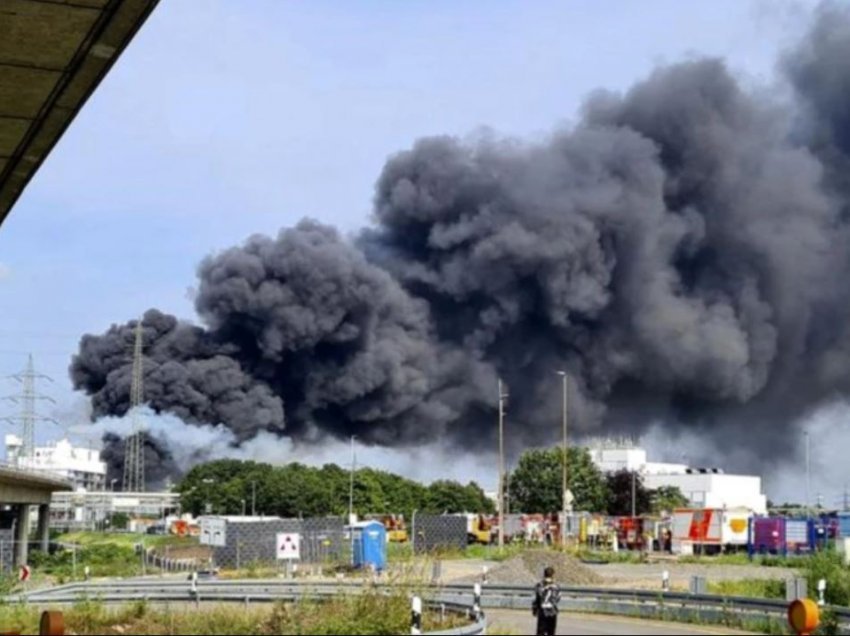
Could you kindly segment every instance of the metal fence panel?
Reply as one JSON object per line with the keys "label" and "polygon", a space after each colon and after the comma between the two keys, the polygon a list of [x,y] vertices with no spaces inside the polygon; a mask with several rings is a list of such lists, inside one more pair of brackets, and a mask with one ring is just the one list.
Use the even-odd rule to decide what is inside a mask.
{"label": "metal fence panel", "polygon": [[462,550],[467,547],[467,520],[465,516],[459,515],[430,515],[417,513],[414,517],[412,530],[414,551],[418,553],[432,552],[436,550],[456,548]]}
{"label": "metal fence panel", "polygon": [[341,560],[346,554],[343,519],[336,517],[332,518],[298,519],[273,519],[258,521],[227,521],[226,546],[213,548],[213,556],[216,566],[241,568],[253,564],[276,564],[276,538],[279,533],[297,533],[301,535],[301,563],[324,563]]}
{"label": "metal fence panel", "polygon": [[14,536],[11,529],[0,530],[0,571],[6,573],[10,572],[13,568],[14,550]]}

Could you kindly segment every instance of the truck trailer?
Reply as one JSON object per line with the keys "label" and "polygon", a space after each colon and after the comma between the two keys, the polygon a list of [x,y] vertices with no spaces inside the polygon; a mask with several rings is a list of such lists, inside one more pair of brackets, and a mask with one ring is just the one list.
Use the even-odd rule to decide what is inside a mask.
{"label": "truck trailer", "polygon": [[672,527],[672,548],[674,553],[683,554],[695,552],[701,554],[717,554],[723,552],[730,552],[747,549],[749,525],[753,515],[749,509],[707,509],[679,509],[674,511]]}

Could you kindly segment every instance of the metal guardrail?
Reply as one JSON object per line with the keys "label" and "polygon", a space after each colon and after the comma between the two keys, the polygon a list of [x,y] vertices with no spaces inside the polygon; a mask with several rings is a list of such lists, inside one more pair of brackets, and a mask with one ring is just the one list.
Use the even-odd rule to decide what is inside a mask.
{"label": "metal guardrail", "polygon": [[[295,600],[307,596],[319,598],[370,591],[388,593],[406,589],[421,592],[433,603],[465,607],[468,612],[472,593],[472,585],[413,586],[335,582],[301,582],[275,579],[267,580],[197,581],[195,594],[189,581],[178,579],[142,579],[129,581],[75,583],[8,597],[9,601],[51,604],[71,604],[85,597],[97,598],[107,603],[122,603],[145,599],[151,602],[187,601],[192,602],[270,602],[278,600]],[[647,618],[721,620],[732,615],[754,619],[765,618],[784,621],[787,611],[787,602],[776,600],[656,591],[566,587],[561,590],[565,610],[629,615]],[[529,587],[498,585],[483,585],[482,601],[483,608],[529,609],[534,590]],[[850,626],[850,608],[831,607],[840,624]]]}
{"label": "metal guardrail", "polygon": [[[191,581],[169,580],[142,580],[133,582],[121,581],[107,583],[97,582],[76,583],[5,597],[7,602],[53,605],[64,605],[76,603],[85,598],[93,598],[109,604],[120,604],[136,602],[142,600],[155,603],[187,602],[244,603],[247,607],[252,602],[266,602],[294,601],[305,598],[328,599],[344,594],[368,591],[378,591],[385,594],[398,590],[398,587],[322,583],[315,585],[276,581],[195,581],[194,590]],[[473,605],[442,598],[430,598],[424,605],[442,614],[453,613],[473,618]],[[486,633],[488,619],[482,616],[469,624],[454,629],[424,632],[430,636],[473,636]]]}

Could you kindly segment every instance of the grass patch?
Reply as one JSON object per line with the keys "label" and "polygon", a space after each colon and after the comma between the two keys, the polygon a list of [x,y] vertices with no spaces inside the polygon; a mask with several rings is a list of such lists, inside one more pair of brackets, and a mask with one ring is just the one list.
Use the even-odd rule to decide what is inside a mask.
{"label": "grass patch", "polygon": [[30,552],[30,562],[37,577],[60,583],[83,578],[85,569],[89,566],[91,577],[128,577],[158,571],[147,564],[143,569],[141,555],[136,552],[135,546],[140,543],[162,555],[179,553],[180,549],[195,550],[200,546],[197,538],[165,535],[146,535],[126,533],[76,532],[57,536],[52,542],[56,549],[49,555],[36,551]]}
{"label": "grass patch", "polygon": [[[223,634],[244,635],[285,634],[325,635],[334,634],[368,634],[389,635],[409,632],[409,599],[402,595],[388,597],[378,594],[364,594],[334,599],[326,602],[304,601],[246,608],[230,605],[209,606],[198,610],[152,607],[142,601],[117,608],[109,608],[96,601],[82,601],[65,612],[66,632],[82,635],[97,634],[111,635],[116,634]],[[18,629],[25,633],[38,633],[39,610],[23,605],[2,605],[0,609],[0,629]],[[442,623],[438,614],[427,611],[423,617],[423,626],[426,630],[449,629],[465,622],[456,616],[450,616]]]}
{"label": "grass patch", "polygon": [[624,551],[616,552],[604,551],[577,550],[573,555],[580,560],[610,564],[615,563],[638,564],[647,562],[645,554],[640,552]]}
{"label": "grass patch", "polygon": [[496,545],[474,545],[468,546],[464,553],[464,558],[486,560],[501,562],[510,559],[520,554],[527,549],[524,545],[509,544],[500,548]]}
{"label": "grass patch", "polygon": [[766,567],[803,568],[810,558],[806,556],[755,555],[751,561],[746,553],[736,553],[734,554],[724,554],[713,556],[679,556],[678,562],[684,564],[719,565],[756,565]]}
{"label": "grass patch", "polygon": [[[463,549],[452,548],[432,550],[426,554],[414,554],[412,543],[389,543],[388,548],[388,561],[392,563],[405,563],[423,558],[443,560],[460,560],[465,559],[484,560],[500,562],[510,559],[528,549],[529,547],[517,544],[508,544],[501,548],[496,545],[472,544]],[[541,546],[533,546],[533,549],[541,549]]]}
{"label": "grass patch", "polygon": [[61,548],[50,555],[34,550],[30,555],[30,563],[40,574],[54,577],[60,582],[77,578],[82,578],[86,567],[90,568],[91,577],[128,577],[142,574],[141,556],[131,546],[109,543],[83,546],[75,550],[70,548]]}
{"label": "grass patch", "polygon": [[711,581],[707,584],[709,593],[730,597],[740,597],[774,599],[785,599],[786,581],[765,579],[742,579],[738,580]]}
{"label": "grass patch", "polygon": [[197,537],[181,537],[174,535],[146,535],[134,533],[74,532],[58,535],[53,542],[85,546],[111,544],[132,547],[136,544],[142,543],[147,547],[154,547],[177,546],[184,547],[200,545]]}

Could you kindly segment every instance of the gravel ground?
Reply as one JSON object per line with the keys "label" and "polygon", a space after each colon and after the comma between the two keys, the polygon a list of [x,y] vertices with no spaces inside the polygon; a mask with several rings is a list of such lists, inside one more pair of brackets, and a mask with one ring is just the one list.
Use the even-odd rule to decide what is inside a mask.
{"label": "gravel ground", "polygon": [[[529,550],[516,557],[490,567],[488,574],[488,582],[493,584],[516,585],[533,585],[541,579],[544,569],[549,566],[555,568],[555,578],[559,584],[570,586],[592,586],[601,584],[604,579],[573,557],[552,551],[534,550]],[[459,578],[456,582],[472,582],[480,580],[481,574],[480,564],[474,575]]]}
{"label": "gravel ground", "polygon": [[[578,563],[581,569],[571,576],[572,580],[581,581],[567,584],[576,585],[640,589],[660,589],[662,573],[665,569],[669,571],[673,588],[687,589],[693,575],[705,576],[711,581],[751,579],[791,579],[795,573],[793,569],[744,565],[681,564],[670,562],[655,564],[611,564],[603,565]],[[442,581],[447,582],[470,582],[480,580],[482,567],[487,566],[490,581],[507,584],[532,584],[538,580],[542,567],[531,567],[535,572],[528,572],[528,568],[510,561],[502,563],[480,560],[456,560],[442,562]],[[589,572],[593,578],[585,577],[578,572]]]}
{"label": "gravel ground", "polygon": [[710,581],[752,579],[787,579],[794,576],[795,571],[788,568],[766,567],[755,565],[728,565],[682,564],[672,562],[655,564],[609,564],[605,565],[585,564],[585,567],[601,577],[605,586],[645,589],[660,588],[663,570],[669,571],[672,586],[679,588],[688,588],[692,576],[704,576]]}

